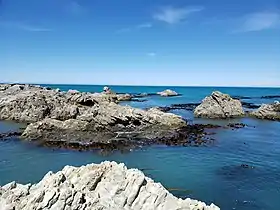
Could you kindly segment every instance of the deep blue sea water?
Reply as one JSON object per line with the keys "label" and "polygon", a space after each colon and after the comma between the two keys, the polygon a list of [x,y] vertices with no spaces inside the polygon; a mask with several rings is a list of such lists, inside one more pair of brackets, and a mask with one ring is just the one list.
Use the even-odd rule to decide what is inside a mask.
{"label": "deep blue sea water", "polygon": [[[77,166],[89,163],[98,163],[104,160],[114,160],[118,162],[123,162],[129,167],[135,167],[143,170],[146,175],[161,183],[167,188],[179,188],[187,191],[172,191],[176,196],[189,197],[210,203],[212,202],[226,210],[236,209],[241,210],[280,210],[280,122],[261,120],[246,118],[231,120],[210,120],[194,119],[192,112],[181,110],[174,110],[173,112],[182,116],[195,123],[227,124],[231,122],[243,122],[250,126],[237,130],[220,129],[216,130],[215,141],[213,145],[205,147],[178,147],[154,146],[127,153],[117,152],[105,157],[98,152],[80,152],[65,150],[56,150],[40,147],[14,140],[0,142],[0,185],[14,180],[25,183],[39,181],[48,170],[56,171],[68,164]],[[154,93],[169,88],[183,95],[178,97],[164,98],[156,96],[147,97],[147,102],[128,102],[124,103],[135,107],[142,108],[182,103],[199,102],[214,90],[218,90],[232,95],[256,97],[270,95],[280,95],[280,88],[242,88],[188,87],[145,87],[123,86],[112,86],[113,91],[125,93]],[[60,85],[46,85],[63,90],[74,89],[90,92],[102,92],[102,86]],[[0,132],[17,129],[20,125],[9,122],[0,122]],[[280,98],[270,99],[262,99],[257,98],[243,101],[259,104],[272,102]],[[248,164],[255,167],[252,169],[245,169],[240,167],[241,164]]]}

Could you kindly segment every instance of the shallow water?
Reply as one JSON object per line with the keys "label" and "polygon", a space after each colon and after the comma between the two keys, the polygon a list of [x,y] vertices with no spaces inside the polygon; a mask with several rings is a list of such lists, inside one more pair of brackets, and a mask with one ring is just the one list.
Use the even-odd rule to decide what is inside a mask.
{"label": "shallow water", "polygon": [[[79,152],[63,150],[56,150],[35,146],[31,144],[21,142],[16,139],[8,141],[0,141],[0,186],[13,180],[25,183],[39,181],[48,170],[56,171],[68,164],[77,166],[89,163],[98,163],[104,160],[114,160],[118,162],[123,162],[129,167],[135,167],[141,169],[149,176],[169,189],[181,189],[171,193],[181,197],[190,197],[210,203],[214,203],[226,210],[234,209],[243,210],[279,210],[280,200],[280,122],[265,121],[247,118],[232,120],[210,120],[194,119],[192,113],[184,110],[173,110],[174,113],[179,114],[195,123],[210,123],[223,125],[232,122],[242,122],[248,124],[248,127],[236,130],[222,129],[216,130],[214,145],[201,147],[178,147],[156,146],[145,148],[124,154],[117,152],[107,156],[103,156],[98,152]],[[217,88],[171,87],[176,91],[184,95],[178,97],[162,98],[156,96],[148,97],[146,102],[131,102],[125,103],[136,107],[143,108],[154,106],[162,106],[179,103],[198,102],[213,91],[217,89],[232,95],[249,96],[280,95],[280,89],[260,88]],[[112,89],[118,92],[125,92],[138,93],[145,92],[152,93],[166,89],[168,87],[145,87],[113,86]],[[103,86],[51,86],[58,87],[62,90],[73,89],[84,91],[101,91]],[[11,123],[0,122],[0,131],[3,132],[8,130],[17,129],[19,125]],[[271,102],[279,99],[252,99],[247,101],[256,103]],[[252,169],[245,169],[239,166],[242,164],[247,164],[255,167]]]}

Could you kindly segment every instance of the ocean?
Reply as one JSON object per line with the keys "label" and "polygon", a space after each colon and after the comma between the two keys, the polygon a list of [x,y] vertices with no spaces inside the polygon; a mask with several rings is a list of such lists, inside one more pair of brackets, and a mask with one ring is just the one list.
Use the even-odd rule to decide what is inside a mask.
{"label": "ocean", "polygon": [[[104,155],[97,151],[93,152],[80,152],[61,149],[53,149],[42,147],[38,147],[32,144],[12,139],[8,141],[0,141],[0,186],[14,180],[22,183],[37,182],[50,170],[57,171],[66,165],[80,166],[89,163],[99,163],[105,160],[112,160],[125,163],[130,168],[137,168],[156,181],[161,183],[175,195],[183,198],[188,197],[206,202],[209,204],[213,202],[224,210],[280,210],[280,122],[246,118],[226,120],[211,120],[195,119],[191,111],[181,110],[173,110],[172,112],[182,116],[192,123],[209,123],[223,125],[233,122],[240,122],[249,125],[244,128],[235,130],[227,129],[216,129],[215,140],[211,145],[199,147],[183,147],[153,146],[140,149],[127,153],[116,152],[108,155]],[[160,87],[128,86],[110,86],[113,91],[121,93],[155,93],[169,88],[181,94],[182,96],[166,98],[155,96],[148,96],[144,102],[123,102],[122,104],[143,109],[156,106],[169,106],[173,104],[198,103],[206,96],[210,95],[212,91],[217,90],[235,96],[242,96],[251,97],[251,99],[244,99],[245,102],[251,102],[255,104],[270,103],[280,98],[260,98],[264,96],[280,95],[280,88],[244,88],[222,87]],[[44,85],[62,90],[76,89],[80,91],[93,92],[98,92],[102,91],[103,86],[80,85]],[[11,122],[0,122],[0,132],[16,130],[22,125]],[[246,163],[254,168],[245,168],[240,166]]]}

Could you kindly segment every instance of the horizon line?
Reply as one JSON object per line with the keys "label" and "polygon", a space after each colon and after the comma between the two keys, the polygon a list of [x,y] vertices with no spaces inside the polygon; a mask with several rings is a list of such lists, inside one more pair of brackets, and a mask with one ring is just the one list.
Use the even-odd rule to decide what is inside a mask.
{"label": "horizon line", "polygon": [[225,88],[280,88],[280,84],[279,86],[235,86],[213,85],[147,85],[129,84],[92,84],[82,83],[84,84],[76,83],[40,83],[22,82],[0,82],[0,84],[21,84],[40,85],[67,85],[72,86],[70,85],[79,86],[120,86],[143,87],[207,87],[212,88],[210,87]]}

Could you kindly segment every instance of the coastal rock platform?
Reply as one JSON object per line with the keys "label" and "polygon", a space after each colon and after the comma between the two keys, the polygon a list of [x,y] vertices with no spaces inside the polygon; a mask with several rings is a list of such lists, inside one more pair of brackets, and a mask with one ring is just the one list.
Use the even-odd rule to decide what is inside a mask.
{"label": "coastal rock platform", "polygon": [[39,209],[62,210],[113,210],[173,210],[177,209],[188,210],[217,210],[221,209],[213,204],[209,206],[202,202],[188,198],[183,200],[174,196],[170,193],[160,184],[147,177],[140,171],[136,169],[127,169],[124,164],[118,164],[115,162],[106,162],[99,164],[91,164],[79,167],[65,166],[62,171],[55,173],[51,172],[47,173],[43,179],[37,184],[30,184],[24,185],[13,182],[1,187],[0,188],[0,210],[22,210]]}

